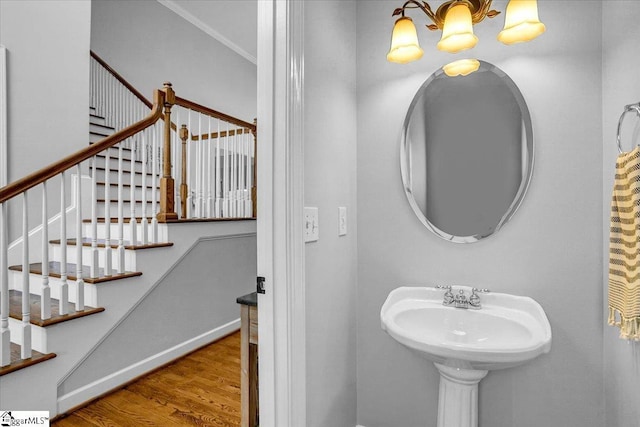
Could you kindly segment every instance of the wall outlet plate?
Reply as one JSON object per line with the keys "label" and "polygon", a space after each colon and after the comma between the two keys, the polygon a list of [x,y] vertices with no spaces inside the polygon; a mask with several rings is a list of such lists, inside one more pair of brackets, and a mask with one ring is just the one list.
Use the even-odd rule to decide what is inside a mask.
{"label": "wall outlet plate", "polygon": [[304,207],[304,242],[311,242],[319,240],[319,230],[318,207]]}
{"label": "wall outlet plate", "polygon": [[343,236],[347,234],[347,208],[345,207],[340,207],[338,208],[339,212],[338,224],[339,226],[338,235]]}

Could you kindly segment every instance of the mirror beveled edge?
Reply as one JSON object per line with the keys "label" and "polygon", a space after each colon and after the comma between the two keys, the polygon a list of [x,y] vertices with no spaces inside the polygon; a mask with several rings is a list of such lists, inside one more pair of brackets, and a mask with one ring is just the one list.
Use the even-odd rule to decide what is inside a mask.
{"label": "mirror beveled edge", "polygon": [[422,84],[414,96],[406,114],[402,129],[400,148],[400,164],[402,181],[405,194],[413,211],[426,228],[442,239],[455,243],[473,243],[493,235],[505,225],[515,213],[522,203],[532,178],[535,158],[533,131],[530,113],[525,100],[520,90],[510,76],[496,66],[480,59],[480,66],[477,72],[491,72],[497,75],[511,91],[520,108],[526,141],[526,169],[515,197],[509,208],[504,214],[494,230],[488,233],[479,235],[459,236],[450,234],[440,229],[428,220],[416,202],[412,192],[411,177],[411,151],[409,147],[410,141],[407,134],[413,110],[428,85],[445,73],[440,67],[429,76],[427,80]]}

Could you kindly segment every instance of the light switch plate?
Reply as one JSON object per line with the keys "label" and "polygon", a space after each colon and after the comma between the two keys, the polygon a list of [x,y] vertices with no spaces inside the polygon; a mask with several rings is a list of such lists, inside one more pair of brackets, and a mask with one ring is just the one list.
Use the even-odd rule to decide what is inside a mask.
{"label": "light switch plate", "polygon": [[347,234],[347,208],[345,207],[339,207],[339,222],[338,220],[339,227],[338,234],[339,236],[343,236]]}
{"label": "light switch plate", "polygon": [[311,242],[319,240],[319,231],[318,208],[316,207],[304,207],[304,242]]}

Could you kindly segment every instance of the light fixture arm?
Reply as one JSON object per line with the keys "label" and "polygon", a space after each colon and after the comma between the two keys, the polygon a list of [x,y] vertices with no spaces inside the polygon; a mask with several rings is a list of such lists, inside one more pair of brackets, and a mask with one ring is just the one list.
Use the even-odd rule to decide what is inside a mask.
{"label": "light fixture arm", "polygon": [[407,0],[402,7],[394,10],[392,16],[400,15],[404,17],[405,13],[405,9],[420,9],[425,13],[434,24],[427,25],[428,29],[433,31],[438,30],[442,30],[444,26],[444,21],[447,11],[456,4],[463,3],[468,6],[472,16],[472,23],[476,24],[482,21],[486,17],[492,18],[500,14],[500,11],[494,10],[490,10],[492,0],[449,0],[442,4],[434,13],[429,4],[425,0],[421,3],[415,0]]}

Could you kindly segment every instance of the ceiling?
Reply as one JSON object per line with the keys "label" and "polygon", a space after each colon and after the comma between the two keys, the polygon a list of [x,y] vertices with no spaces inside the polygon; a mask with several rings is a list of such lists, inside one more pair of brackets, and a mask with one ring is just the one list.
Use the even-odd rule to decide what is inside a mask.
{"label": "ceiling", "polygon": [[162,4],[249,60],[256,63],[257,53],[257,0],[157,0]]}

